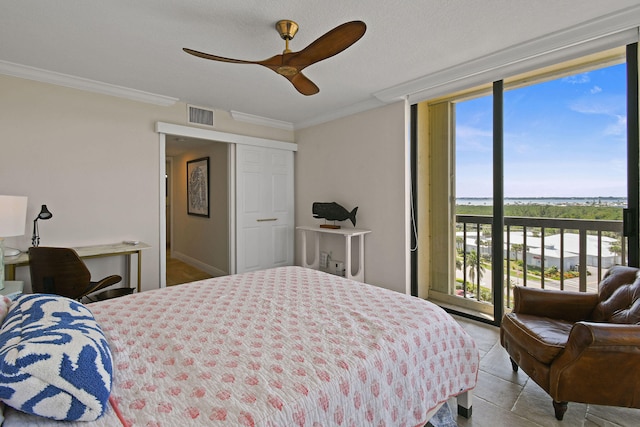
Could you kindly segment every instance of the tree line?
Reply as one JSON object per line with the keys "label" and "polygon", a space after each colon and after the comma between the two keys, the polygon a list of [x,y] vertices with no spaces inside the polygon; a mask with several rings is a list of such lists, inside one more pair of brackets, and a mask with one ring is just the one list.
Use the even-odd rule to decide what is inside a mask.
{"label": "tree line", "polygon": [[[571,205],[524,204],[504,205],[504,215],[511,217],[555,218],[568,219],[588,219],[618,221],[622,220],[623,211],[621,207],[613,206]],[[467,215],[479,215],[492,216],[492,206],[478,205],[456,205],[456,214]]]}

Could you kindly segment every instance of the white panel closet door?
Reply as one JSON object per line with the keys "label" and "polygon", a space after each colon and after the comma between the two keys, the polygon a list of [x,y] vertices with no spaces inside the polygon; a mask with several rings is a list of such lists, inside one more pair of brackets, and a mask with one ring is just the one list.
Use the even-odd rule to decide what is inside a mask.
{"label": "white panel closet door", "polygon": [[294,189],[293,184],[294,174],[293,151],[236,144],[236,196],[237,206],[236,235],[237,241],[236,272],[240,273],[293,264],[294,228]]}

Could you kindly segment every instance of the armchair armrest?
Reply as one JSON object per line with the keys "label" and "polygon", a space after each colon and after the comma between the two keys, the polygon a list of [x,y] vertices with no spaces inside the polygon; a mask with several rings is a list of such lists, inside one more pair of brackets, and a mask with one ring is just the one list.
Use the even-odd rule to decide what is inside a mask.
{"label": "armchair armrest", "polygon": [[599,300],[597,294],[554,290],[550,289],[543,289],[529,288],[517,286],[513,288],[515,302],[513,312],[523,314],[527,314],[565,320],[574,322],[589,319],[591,314]]}
{"label": "armchair armrest", "polygon": [[574,352],[580,352],[589,347],[599,347],[616,346],[617,350],[624,351],[620,347],[640,348],[640,325],[636,324],[601,323],[591,322],[577,322],[573,327],[570,333],[567,344],[567,350]]}
{"label": "armchair armrest", "polygon": [[[590,358],[596,353],[612,355],[616,353],[632,353],[636,355],[640,346],[640,324],[617,324],[611,323],[577,322],[571,329],[565,349],[553,363],[554,369],[559,370],[578,363],[583,358],[591,353]],[[620,365],[607,366],[606,363],[599,366],[600,372],[605,369],[621,369]],[[636,357],[627,358],[634,361],[640,368],[640,359]],[[602,361],[606,361],[606,356]]]}
{"label": "armchair armrest", "polygon": [[640,358],[637,353],[640,346],[640,324],[621,324],[586,322],[577,322],[572,328],[565,348],[551,364],[549,376],[550,380],[549,393],[556,401],[568,401],[591,402],[596,404],[631,407],[639,407],[640,403],[638,391],[640,380]]}

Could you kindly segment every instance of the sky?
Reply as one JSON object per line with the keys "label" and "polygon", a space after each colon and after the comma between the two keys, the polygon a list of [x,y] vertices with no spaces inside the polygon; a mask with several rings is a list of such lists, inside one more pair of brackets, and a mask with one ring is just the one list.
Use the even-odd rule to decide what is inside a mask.
{"label": "sky", "polygon": [[[504,197],[569,197],[626,196],[626,64],[620,64],[543,83],[507,91],[504,96]],[[492,96],[456,103],[456,197],[492,197]]]}

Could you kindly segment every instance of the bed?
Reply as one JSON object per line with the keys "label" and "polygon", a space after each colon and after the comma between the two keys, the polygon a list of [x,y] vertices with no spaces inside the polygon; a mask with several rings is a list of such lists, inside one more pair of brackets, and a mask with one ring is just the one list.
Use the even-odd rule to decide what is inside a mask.
{"label": "bed", "polygon": [[[302,267],[284,267],[211,279],[127,296],[88,305],[109,344],[113,362],[113,384],[104,414],[92,422],[64,422],[65,426],[259,426],[424,426],[440,406],[453,396],[459,396],[458,404],[470,413],[470,394],[477,381],[480,357],[474,341],[446,312],[429,302],[388,290]],[[60,422],[23,413],[6,406],[4,427],[21,426],[54,426]]]}

